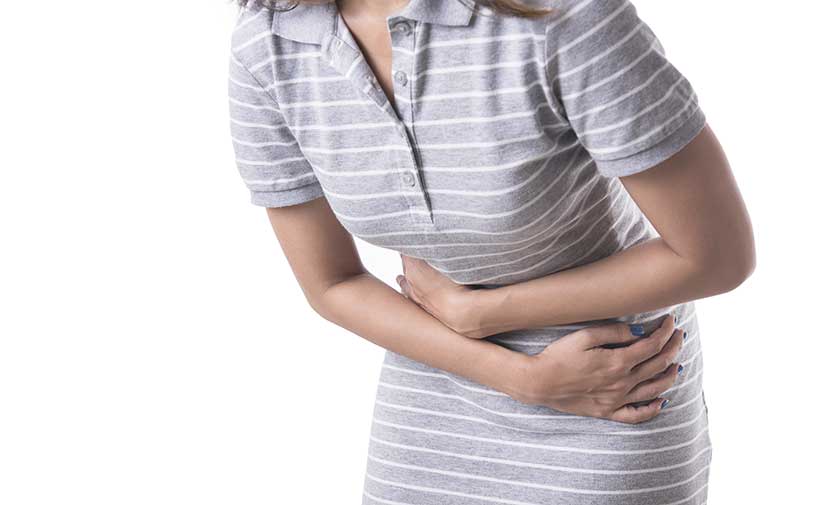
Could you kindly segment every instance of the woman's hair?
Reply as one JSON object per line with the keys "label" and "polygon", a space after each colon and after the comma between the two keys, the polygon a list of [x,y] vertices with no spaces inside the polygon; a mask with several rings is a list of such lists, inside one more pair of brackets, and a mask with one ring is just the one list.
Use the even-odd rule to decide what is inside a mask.
{"label": "woman's hair", "polygon": [[[476,7],[481,6],[487,7],[500,14],[516,16],[528,18],[534,18],[546,15],[553,11],[549,8],[537,8],[523,3],[518,0],[475,0]],[[313,4],[322,4],[334,2],[337,0],[258,0],[260,4],[267,8],[274,10],[288,10],[300,3]],[[242,6],[248,4],[250,0],[235,0]]]}

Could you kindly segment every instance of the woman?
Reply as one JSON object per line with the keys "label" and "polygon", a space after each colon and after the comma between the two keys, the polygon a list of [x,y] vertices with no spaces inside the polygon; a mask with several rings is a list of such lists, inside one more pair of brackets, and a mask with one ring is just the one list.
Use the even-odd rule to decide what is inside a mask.
{"label": "woman", "polygon": [[[702,387],[703,362],[693,300],[733,290],[752,273],[755,261],[752,227],[730,169],[688,80],[669,62],[659,41],[627,0],[557,0],[543,3],[547,11],[505,0],[348,0],[277,5],[253,2],[244,5],[234,31],[230,71],[231,126],[239,171],[255,205],[263,206],[308,302],[321,316],[386,349],[374,411],[363,504],[705,504],[711,449]],[[402,253],[401,294],[369,273],[359,260],[352,236]]]}

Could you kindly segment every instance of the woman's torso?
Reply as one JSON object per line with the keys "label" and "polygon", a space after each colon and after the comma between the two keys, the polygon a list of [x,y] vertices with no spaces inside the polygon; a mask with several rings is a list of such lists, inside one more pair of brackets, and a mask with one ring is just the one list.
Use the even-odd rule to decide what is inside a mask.
{"label": "woman's torso", "polygon": [[[558,113],[545,76],[544,20],[480,14],[470,21],[470,12],[456,8],[457,2],[444,2],[448,7],[435,11],[399,11],[388,19],[392,48],[394,106],[390,103],[353,36],[333,4],[321,6],[299,5],[300,12],[244,13],[248,20],[236,36],[246,38],[269,27],[274,34],[264,44],[247,45],[239,50],[266,53],[245,55],[247,60],[260,62],[252,70],[268,80],[281,110],[302,151],[311,164],[329,204],[346,230],[364,241],[423,259],[455,282],[489,288],[524,281],[590,263],[658,235],[617,178],[603,177],[567,121]],[[653,319],[670,308],[617,318],[630,323]],[[431,2],[410,2],[415,7]]]}

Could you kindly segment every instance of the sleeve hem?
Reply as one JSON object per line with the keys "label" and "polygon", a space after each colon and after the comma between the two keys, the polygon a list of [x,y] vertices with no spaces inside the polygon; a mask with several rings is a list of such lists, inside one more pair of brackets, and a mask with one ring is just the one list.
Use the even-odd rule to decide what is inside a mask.
{"label": "sleeve hem", "polygon": [[250,191],[250,202],[254,205],[266,207],[281,207],[295,205],[316,199],[324,195],[321,185],[317,182],[308,185],[281,191]]}
{"label": "sleeve hem", "polygon": [[688,145],[702,130],[706,124],[705,114],[698,106],[693,113],[675,130],[658,142],[651,146],[626,157],[610,160],[596,160],[596,164],[600,173],[607,177],[621,177],[635,174],[653,167],[668,159]]}

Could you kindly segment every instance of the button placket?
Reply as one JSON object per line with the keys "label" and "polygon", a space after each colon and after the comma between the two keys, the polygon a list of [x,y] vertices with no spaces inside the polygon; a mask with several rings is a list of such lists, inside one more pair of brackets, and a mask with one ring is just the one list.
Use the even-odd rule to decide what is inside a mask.
{"label": "button placket", "polygon": [[392,65],[393,91],[395,98],[395,112],[402,122],[396,125],[398,131],[409,147],[399,158],[401,161],[398,174],[399,183],[403,190],[411,194],[406,197],[408,207],[415,212],[410,216],[413,222],[422,227],[430,229],[434,227],[433,218],[429,200],[424,189],[418,168],[419,161],[416,156],[414,140],[405,123],[412,120],[412,100],[414,91],[410,77],[413,67],[413,56],[415,41],[414,26],[410,20],[401,18],[397,20],[389,20],[393,48],[392,57]]}

